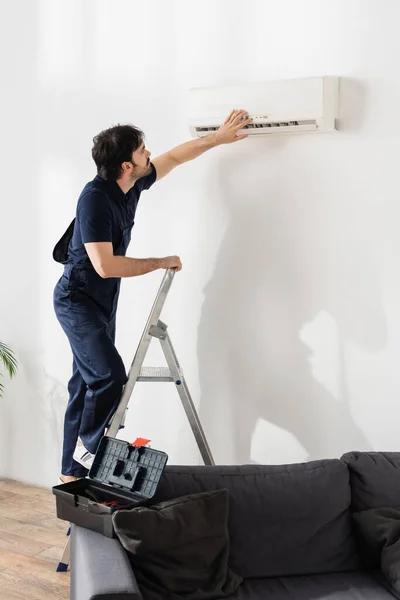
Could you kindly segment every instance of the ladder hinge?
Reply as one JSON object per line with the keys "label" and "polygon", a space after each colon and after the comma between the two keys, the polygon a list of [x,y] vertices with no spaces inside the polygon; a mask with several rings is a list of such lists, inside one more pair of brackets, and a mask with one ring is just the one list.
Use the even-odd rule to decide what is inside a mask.
{"label": "ladder hinge", "polygon": [[165,328],[161,327],[159,323],[158,325],[154,325],[149,328],[149,335],[156,338],[164,340],[166,337],[166,325]]}

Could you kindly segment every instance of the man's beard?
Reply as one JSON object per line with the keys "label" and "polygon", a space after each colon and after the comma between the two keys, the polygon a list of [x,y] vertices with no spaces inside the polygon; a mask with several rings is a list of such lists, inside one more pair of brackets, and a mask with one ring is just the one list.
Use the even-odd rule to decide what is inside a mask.
{"label": "man's beard", "polygon": [[148,175],[151,174],[152,170],[151,164],[149,159],[148,164],[146,167],[138,167],[136,164],[135,167],[136,167],[131,179],[133,181],[135,181],[140,178]]}

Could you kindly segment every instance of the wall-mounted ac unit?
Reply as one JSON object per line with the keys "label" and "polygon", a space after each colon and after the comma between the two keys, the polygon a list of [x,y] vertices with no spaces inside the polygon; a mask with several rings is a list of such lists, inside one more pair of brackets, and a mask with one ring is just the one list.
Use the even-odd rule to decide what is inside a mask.
{"label": "wall-mounted ac unit", "polygon": [[203,137],[217,130],[233,108],[247,110],[253,122],[238,132],[252,135],[275,134],[302,132],[329,132],[336,129],[336,120],[338,116],[338,102],[339,78],[331,76],[281,80],[262,83],[191,89],[189,94],[190,108],[190,129],[193,137]]}

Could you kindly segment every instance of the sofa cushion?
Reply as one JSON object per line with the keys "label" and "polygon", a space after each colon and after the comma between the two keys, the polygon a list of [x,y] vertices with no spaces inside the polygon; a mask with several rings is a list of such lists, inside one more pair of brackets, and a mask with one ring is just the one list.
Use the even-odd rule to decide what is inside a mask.
{"label": "sofa cushion", "polygon": [[395,508],[400,505],[400,452],[372,452],[368,453],[360,452],[352,452],[344,455],[341,460],[349,467],[352,498],[352,509],[357,512],[374,508],[388,507]]}
{"label": "sofa cushion", "polygon": [[371,559],[375,559],[380,567],[382,572],[396,597],[400,597],[400,510],[391,508],[376,508],[354,513],[353,517],[360,535],[363,541],[363,546],[371,553]]}
{"label": "sofa cushion", "polygon": [[226,488],[229,492],[230,565],[233,571],[245,577],[268,577],[353,570],[357,568],[359,561],[352,534],[351,514],[349,510],[350,498],[349,474],[346,465],[338,460],[325,460],[296,465],[278,466],[247,465],[243,466],[170,466],[165,469],[154,501],[159,501],[197,492]]}
{"label": "sofa cushion", "polygon": [[393,596],[380,585],[378,581],[367,573],[354,573],[332,574],[286,578],[248,580],[241,586],[236,594],[232,596],[232,600],[393,600]]}
{"label": "sofa cushion", "polygon": [[114,529],[122,544],[129,554],[137,580],[145,600],[171,600],[175,599],[202,600],[224,598],[233,594],[242,582],[242,578],[232,573],[228,566],[229,547],[228,520],[228,490],[219,490],[184,496],[176,499],[149,506],[140,506],[131,510],[118,510],[113,515]]}

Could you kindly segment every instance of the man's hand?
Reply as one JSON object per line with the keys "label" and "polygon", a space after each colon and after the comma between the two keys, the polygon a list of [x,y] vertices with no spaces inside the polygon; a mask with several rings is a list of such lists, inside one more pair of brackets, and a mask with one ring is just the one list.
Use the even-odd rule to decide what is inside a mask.
{"label": "man's hand", "polygon": [[156,158],[152,161],[157,174],[157,181],[163,178],[177,166],[194,159],[202,155],[206,151],[219,145],[235,142],[248,137],[248,134],[237,135],[238,131],[253,121],[249,118],[246,110],[233,110],[227,118],[224,124],[215,132],[201,138],[184,143]]}
{"label": "man's hand", "polygon": [[128,257],[114,255],[113,250],[112,242],[91,242],[84,245],[89,258],[95,270],[101,278],[111,278],[132,277],[146,274],[159,269],[167,269],[171,268],[180,271],[182,268],[182,264],[178,256],[171,256],[163,258],[151,258],[139,259]]}
{"label": "man's hand", "polygon": [[177,256],[170,256],[163,259],[162,260],[162,264],[161,268],[166,269],[176,269],[176,271],[180,271],[182,268],[182,264],[180,258]]}
{"label": "man's hand", "polygon": [[247,111],[240,109],[242,110],[232,110],[225,122],[215,133],[215,139],[218,145],[232,143],[248,137],[248,134],[237,135],[238,131],[252,122],[248,115]]}

